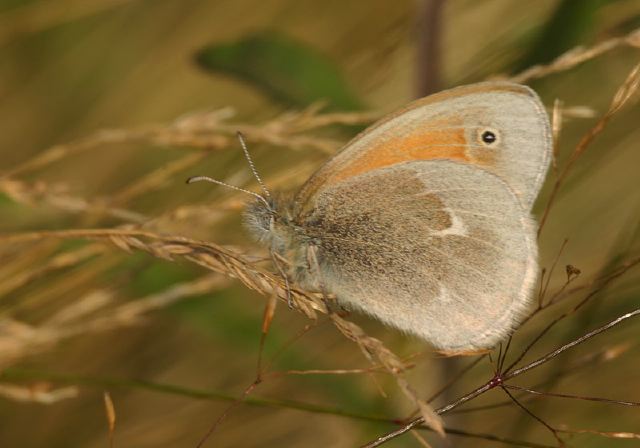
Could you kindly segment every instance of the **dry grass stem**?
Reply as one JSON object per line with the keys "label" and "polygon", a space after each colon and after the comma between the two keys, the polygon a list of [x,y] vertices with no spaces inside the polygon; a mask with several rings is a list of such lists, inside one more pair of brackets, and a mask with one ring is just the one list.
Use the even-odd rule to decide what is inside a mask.
{"label": "dry grass stem", "polygon": [[640,433],[628,432],[610,432],[600,431],[588,429],[570,429],[562,427],[556,431],[571,434],[591,434],[601,436],[606,438],[623,439],[640,439]]}
{"label": "dry grass stem", "polygon": [[509,385],[505,385],[504,388],[525,392],[532,395],[539,396],[561,398],[598,402],[607,404],[611,404],[634,407],[640,407],[640,402],[636,402],[610,399],[606,398],[581,396],[568,394],[545,392],[530,389],[518,386]]}
{"label": "dry grass stem", "polygon": [[520,73],[510,77],[511,82],[524,83],[551,75],[569,70],[585,62],[600,56],[617,48],[624,47],[640,48],[640,29],[636,29],[624,36],[609,39],[588,48],[580,47],[576,47],[566,52],[547,65],[537,65],[529,68]]}
{"label": "dry grass stem", "polygon": [[346,321],[333,312],[330,317],[340,332],[348,338],[357,343],[364,355],[374,365],[376,361],[379,363],[394,376],[398,385],[404,394],[417,406],[424,421],[427,425],[439,434],[444,437],[444,425],[442,420],[436,413],[432,407],[424,400],[420,398],[418,393],[412,388],[402,373],[407,367],[400,359],[400,358],[385,347],[380,340],[366,335],[362,329],[354,323]]}
{"label": "dry grass stem", "polygon": [[75,266],[91,258],[101,254],[105,252],[105,246],[100,244],[94,244],[85,246],[79,249],[62,253],[53,257],[44,263],[34,268],[22,270],[16,274],[4,278],[0,283],[0,297],[5,296],[17,289],[46,275],[56,271]]}
{"label": "dry grass stem", "polygon": [[128,209],[110,206],[109,201],[96,198],[89,200],[71,195],[65,192],[66,188],[62,185],[52,186],[40,181],[31,184],[18,180],[0,177],[0,190],[13,200],[18,203],[33,207],[39,205],[47,205],[60,210],[72,213],[94,215],[107,216],[130,223],[141,224],[145,223],[148,219],[145,215]]}
{"label": "dry grass stem", "polygon": [[56,389],[52,389],[48,383],[37,383],[30,386],[20,386],[9,384],[0,383],[0,397],[18,402],[46,404],[48,405],[57,403],[63,400],[75,398],[79,395],[77,387],[73,386],[64,387]]}
{"label": "dry grass stem", "polygon": [[93,291],[67,305],[38,326],[28,324],[9,318],[1,318],[0,323],[0,367],[10,365],[25,357],[54,346],[62,340],[88,333],[95,333],[138,324],[149,313],[168,306],[186,298],[205,294],[225,287],[229,284],[226,277],[216,274],[209,274],[192,281],[177,284],[163,291],[115,306],[114,292],[102,290]]}
{"label": "dry grass stem", "polygon": [[640,265],[640,256],[634,255],[617,265],[610,273],[591,276],[591,278],[582,282],[583,283],[570,289],[566,289],[566,284],[561,287],[558,291],[551,295],[544,307],[545,309],[569,298],[579,292],[588,289],[600,290],[625,274],[630,270]]}
{"label": "dry grass stem", "polygon": [[109,446],[112,448],[114,443],[114,435],[116,420],[116,416],[115,407],[113,401],[109,392],[105,391],[103,394],[104,406],[108,425],[109,437]]}
{"label": "dry grass stem", "polygon": [[206,157],[206,153],[199,152],[190,154],[169,163],[154,171],[153,171],[124,188],[120,191],[113,194],[110,198],[109,202],[112,206],[118,204],[122,204],[130,201],[134,198],[159,188],[165,185],[179,173],[195,165]]}
{"label": "dry grass stem", "polygon": [[[171,260],[175,257],[182,257],[213,271],[221,273],[238,279],[248,287],[266,296],[275,292],[277,297],[286,301],[287,292],[283,279],[256,266],[241,255],[212,243],[176,236],[165,236],[144,230],[112,229],[88,229],[78,230],[44,231],[0,236],[0,243],[21,243],[40,240],[44,238],[57,238],[74,239],[81,238],[109,240],[120,249],[129,252],[140,250],[165,260]],[[319,295],[306,293],[293,287],[290,291],[294,306],[311,318],[315,318],[318,311],[326,313],[326,308]]]}
{"label": "dry grass stem", "polygon": [[[562,441],[558,437],[557,431],[532,414],[514,398],[515,397],[506,390],[506,382],[514,378],[539,367],[555,358],[564,352],[584,343],[592,338],[601,334],[627,320],[636,317],[640,315],[640,309],[635,309],[597,328],[570,342],[565,344],[537,359],[519,368],[509,371],[510,367],[504,372],[497,372],[495,376],[471,392],[440,408],[435,411],[438,415],[442,415],[451,411],[485,393],[497,387],[502,388],[516,404],[552,431],[558,442],[562,444]],[[393,439],[423,424],[424,422],[423,417],[419,417],[406,424],[398,429],[379,437],[363,446],[363,448],[372,448],[380,446]]]}
{"label": "dry grass stem", "polygon": [[551,122],[553,141],[553,150],[551,164],[553,172],[557,177],[557,160],[559,149],[559,142],[563,121],[563,116],[564,110],[562,101],[558,99],[555,99],[552,112]]}
{"label": "dry grass stem", "polygon": [[640,84],[640,64],[637,64],[631,71],[612,99],[609,109],[600,118],[594,126],[583,136],[570,156],[567,162],[556,178],[554,185],[539,223],[538,235],[542,231],[560,188],[564,182],[575,163],[584,153],[589,147],[595,138],[602,133],[608,123],[611,119],[630,99],[636,92]]}
{"label": "dry grass stem", "polygon": [[418,442],[422,447],[427,448],[432,448],[432,447],[427,441],[418,431],[414,430],[413,429],[410,433]]}
{"label": "dry grass stem", "polygon": [[[551,278],[567,242],[563,244],[549,272],[543,272],[537,308],[522,324],[560,302],[584,293],[575,306],[551,320],[504,369],[511,341],[499,352],[494,375],[466,394],[435,410],[429,404],[488,356],[482,356],[470,363],[426,400],[407,380],[407,371],[415,365],[393,353],[378,339],[367,335],[362,328],[327,308],[324,295],[288,285],[284,275],[261,267],[266,257],[251,256],[215,243],[168,234],[175,223],[215,224],[244,206],[244,199],[235,194],[211,206],[185,205],[165,213],[149,216],[124,207],[135,199],[174,182],[215,151],[240,150],[235,134],[242,131],[249,143],[293,150],[309,149],[332,155],[343,143],[338,139],[315,134],[328,126],[367,124],[379,117],[379,113],[323,113],[323,103],[316,103],[301,111],[283,113],[257,124],[233,121],[234,113],[230,108],[186,114],[169,123],[100,131],[73,142],[55,145],[0,175],[0,191],[16,202],[31,207],[43,205],[80,215],[82,226],[94,226],[100,218],[114,218],[128,224],[120,228],[72,229],[0,235],[1,257],[12,262],[0,266],[0,297],[34,287],[16,307],[46,304],[57,307],[34,324],[10,310],[0,316],[0,369],[53,347],[67,338],[140,324],[150,313],[185,299],[212,293],[228,286],[233,278],[266,298],[256,380],[222,413],[210,429],[211,434],[229,413],[244,402],[263,380],[294,375],[370,375],[385,397],[376,374],[391,375],[406,398],[418,409],[410,423],[365,445],[375,447],[410,431],[422,446],[431,446],[415,429],[427,426],[442,436],[446,435],[441,416],[496,388],[501,388],[511,400],[470,409],[481,410],[517,405],[552,431],[560,445],[559,433],[574,434],[587,433],[614,439],[640,439],[636,432],[558,429],[551,427],[521,404],[534,397],[554,397],[633,406],[640,403],[541,391],[553,389],[544,382],[526,389],[506,382],[551,361],[560,354],[639,314],[636,309],[530,362],[521,364],[532,347],[558,322],[578,311],[601,291],[640,264],[640,257],[631,257],[605,272],[584,279],[577,268],[566,266],[567,281],[549,294]],[[42,170],[81,153],[123,144],[184,148],[179,157],[152,170],[104,198],[85,199],[69,193],[67,185],[23,181],[20,176]],[[117,287],[92,287],[99,275],[123,260],[106,242],[125,252],[141,251],[161,260],[183,259],[207,269],[207,274],[134,300],[121,301]],[[371,366],[359,369],[269,370],[274,360],[289,346],[320,323],[331,322],[340,333],[357,345]],[[559,99],[554,102],[552,114],[554,184],[539,225],[542,230],[563,184],[578,160],[640,87],[640,67],[638,63],[614,95],[608,109],[578,143],[564,166],[557,165],[559,141],[566,119],[593,117],[593,110],[583,106],[565,107]],[[524,83],[570,69],[620,47],[640,48],[640,28],[622,37],[610,39],[588,48],[577,47],[548,64],[533,67],[509,78],[515,82]],[[290,299],[295,309],[313,320],[264,366],[261,352],[275,314],[277,300],[286,302]],[[59,7],[37,5],[0,16],[0,25],[13,17],[20,19],[7,31],[0,32],[0,45],[15,34],[42,29],[68,20]],[[76,396],[77,388],[50,389],[48,383],[26,387],[0,383],[0,396],[16,401],[50,403]],[[558,375],[571,374],[588,365],[600,365],[628,352],[630,345],[620,344],[592,353],[559,371]],[[269,179],[269,187],[289,186],[306,178],[317,167],[310,161]],[[541,448],[545,445],[446,428],[448,433],[517,445]],[[113,442],[116,414],[110,394],[103,393],[111,446]],[[71,279],[61,275],[41,288],[35,280],[78,266],[82,272]],[[132,0],[110,0],[75,11],[79,14],[88,15]],[[54,253],[62,247],[57,240],[84,239],[95,241],[80,248]],[[247,168],[229,177],[244,180]],[[31,13],[38,19],[30,25],[23,20]],[[55,300],[73,294],[72,301]]]}
{"label": "dry grass stem", "polygon": [[292,149],[309,148],[331,153],[339,147],[341,143],[331,140],[299,134],[330,125],[368,123],[376,116],[370,113],[343,113],[321,114],[314,108],[310,112],[286,113],[261,125],[253,125],[238,123],[226,123],[230,115],[228,108],[213,112],[195,113],[177,120],[167,125],[148,125],[133,129],[122,129],[104,130],[75,142],[53,146],[34,157],[4,173],[3,178],[15,177],[42,168],[67,157],[103,146],[130,143],[145,144],[214,150],[220,150],[235,147],[236,143],[235,133],[241,130],[248,142],[265,143]]}
{"label": "dry grass stem", "polygon": [[[594,369],[614,360],[626,353],[632,348],[631,344],[625,343],[605,348],[581,357],[577,360],[559,371],[553,376],[534,385],[533,388],[541,388],[549,385],[559,378],[567,379],[571,375],[575,375],[584,371],[584,368],[590,368]],[[456,409],[451,413],[471,413],[480,411],[491,410],[506,406],[510,406],[514,403],[510,400],[500,402],[487,405],[473,407],[469,406],[462,409]],[[519,393],[517,399],[527,400],[536,398],[525,393]]]}

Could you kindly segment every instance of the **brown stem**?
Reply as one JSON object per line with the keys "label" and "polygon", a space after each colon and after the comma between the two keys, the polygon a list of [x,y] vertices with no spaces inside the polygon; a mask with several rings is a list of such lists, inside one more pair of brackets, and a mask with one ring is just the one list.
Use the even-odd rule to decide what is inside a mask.
{"label": "brown stem", "polygon": [[442,13],[445,1],[443,0],[423,0],[420,5],[419,14],[417,52],[417,96],[422,97],[440,90],[440,45],[442,30]]}
{"label": "brown stem", "polygon": [[[502,386],[508,380],[518,376],[547,362],[569,349],[581,344],[591,338],[613,327],[630,318],[640,315],[640,308],[625,314],[590,332],[568,343],[532,362],[520,368],[501,376],[498,375],[476,389],[451,403],[445,406],[435,410],[435,414],[441,415],[448,412],[496,387]],[[362,447],[365,448],[372,448],[377,447],[407,432],[416,427],[420,426],[423,422],[423,418],[416,418],[404,426],[377,438]]]}

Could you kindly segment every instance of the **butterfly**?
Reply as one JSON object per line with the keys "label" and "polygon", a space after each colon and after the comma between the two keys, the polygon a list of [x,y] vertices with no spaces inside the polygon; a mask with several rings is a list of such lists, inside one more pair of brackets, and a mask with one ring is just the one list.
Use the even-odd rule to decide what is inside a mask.
{"label": "butterfly", "polygon": [[370,126],[356,137],[312,175],[295,194],[271,194],[265,189],[245,210],[244,225],[255,238],[288,263],[287,277],[307,289],[333,294],[340,305],[369,314],[387,324],[428,341],[439,350],[454,352],[480,350],[492,347],[515,328],[529,308],[538,271],[537,226],[530,211],[544,181],[552,153],[552,140],[548,116],[537,94],[528,87],[508,82],[487,82],[453,88],[416,101]]}

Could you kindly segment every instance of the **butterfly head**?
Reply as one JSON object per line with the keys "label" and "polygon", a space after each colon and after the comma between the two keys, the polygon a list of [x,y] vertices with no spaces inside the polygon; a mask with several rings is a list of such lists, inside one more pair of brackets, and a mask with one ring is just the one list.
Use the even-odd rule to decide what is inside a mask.
{"label": "butterfly head", "polygon": [[244,212],[243,221],[244,226],[251,235],[260,243],[272,248],[279,253],[283,253],[289,245],[295,231],[295,227],[292,220],[292,202],[290,196],[279,194],[273,196],[257,198],[248,204]]}

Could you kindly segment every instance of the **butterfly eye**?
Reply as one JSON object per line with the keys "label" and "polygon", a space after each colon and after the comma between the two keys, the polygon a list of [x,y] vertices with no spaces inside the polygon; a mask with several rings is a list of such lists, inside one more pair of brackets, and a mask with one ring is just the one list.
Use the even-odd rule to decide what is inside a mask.
{"label": "butterfly eye", "polygon": [[493,129],[486,128],[480,130],[479,135],[479,139],[482,144],[486,146],[494,146],[498,143],[499,139],[499,133]]}

